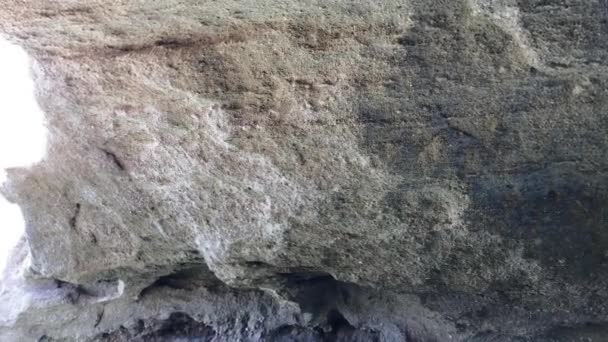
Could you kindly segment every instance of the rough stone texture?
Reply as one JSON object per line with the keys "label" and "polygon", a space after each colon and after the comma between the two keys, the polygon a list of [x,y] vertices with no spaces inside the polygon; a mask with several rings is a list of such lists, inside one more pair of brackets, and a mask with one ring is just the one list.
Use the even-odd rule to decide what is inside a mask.
{"label": "rough stone texture", "polygon": [[605,0],[427,0],[377,1],[255,0],[197,1],[5,0],[0,8],[0,30],[36,59],[37,96],[49,123],[49,147],[46,159],[28,170],[12,170],[4,192],[23,208],[27,221],[27,240],[11,267],[13,289],[3,295],[28,299],[11,309],[0,331],[1,340],[156,341],[604,341],[608,332],[608,5]]}

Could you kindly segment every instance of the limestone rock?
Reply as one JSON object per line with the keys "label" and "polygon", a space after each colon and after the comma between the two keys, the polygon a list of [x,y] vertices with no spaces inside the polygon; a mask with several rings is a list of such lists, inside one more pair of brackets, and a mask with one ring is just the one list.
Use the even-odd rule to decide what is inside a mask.
{"label": "limestone rock", "polygon": [[29,169],[12,170],[4,192],[24,210],[28,236],[12,268],[15,293],[28,300],[0,330],[3,340],[149,341],[187,338],[206,341],[569,341],[582,337],[599,342],[608,332],[608,92],[608,6],[605,1],[440,0],[333,1],[299,0],[195,1],[5,0],[0,8],[0,31],[27,50],[36,62],[37,97],[48,121],[49,145],[46,159]]}

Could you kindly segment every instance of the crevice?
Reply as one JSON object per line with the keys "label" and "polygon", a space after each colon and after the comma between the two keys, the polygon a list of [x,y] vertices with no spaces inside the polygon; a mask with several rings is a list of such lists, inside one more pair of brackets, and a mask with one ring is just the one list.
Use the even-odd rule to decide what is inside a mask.
{"label": "crevice", "polygon": [[124,283],[120,280],[115,279],[106,281],[99,281],[94,284],[86,285],[75,284],[57,279],[54,279],[57,289],[61,289],[65,298],[73,305],[87,304],[103,302],[111,300],[120,297],[124,288]]}
{"label": "crevice", "polygon": [[187,37],[183,38],[177,37],[161,37],[152,42],[148,42],[136,44],[108,45],[106,48],[110,55],[120,55],[130,53],[138,53],[147,52],[155,48],[163,48],[172,50],[186,48],[192,48],[210,46],[226,43],[241,43],[256,37],[255,33],[260,33],[270,28],[263,25],[257,25],[251,28],[242,27],[236,28],[228,32],[205,32],[193,37]]}
{"label": "crevice", "polygon": [[102,307],[100,311],[97,313],[97,317],[94,326],[94,328],[97,328],[101,322],[104,316],[105,311],[106,310]]}
{"label": "crevice", "polygon": [[141,290],[137,298],[141,300],[155,292],[164,289],[187,291],[193,291],[197,288],[204,287],[215,287],[221,285],[221,281],[214,276],[212,272],[207,269],[203,264],[191,265],[183,269],[167,275],[160,277],[151,284]]}
{"label": "crevice", "polygon": [[101,148],[101,150],[113,163],[119,170],[123,171],[127,170],[124,164],[113,151],[103,148]]}
{"label": "crevice", "polygon": [[168,37],[166,38],[162,38],[154,42],[154,46],[164,47],[170,49],[183,48],[188,47],[192,47],[196,42],[191,39],[185,38],[187,39],[183,39],[172,37]]}
{"label": "crevice", "polygon": [[90,296],[91,294],[83,287],[81,285],[75,284],[57,279],[55,279],[55,283],[58,289],[62,289],[62,290],[66,291],[65,298],[72,304],[77,304],[80,300],[81,296]]}
{"label": "crevice", "polygon": [[81,205],[80,203],[76,203],[74,214],[72,216],[69,221],[69,225],[72,230],[77,230],[77,224],[78,218],[80,214],[81,210]]}
{"label": "crevice", "polygon": [[156,338],[156,339],[163,338],[187,338],[191,340],[204,341],[212,341],[216,334],[213,328],[195,320],[185,313],[179,312],[171,314],[168,319],[164,322],[158,330],[144,335],[141,340],[147,341]]}

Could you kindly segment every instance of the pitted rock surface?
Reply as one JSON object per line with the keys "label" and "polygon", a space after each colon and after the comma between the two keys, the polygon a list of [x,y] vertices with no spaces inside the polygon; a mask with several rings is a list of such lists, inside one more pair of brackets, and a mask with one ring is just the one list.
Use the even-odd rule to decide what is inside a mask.
{"label": "pitted rock surface", "polygon": [[38,100],[47,118],[49,141],[47,157],[31,168],[11,170],[3,193],[21,206],[27,221],[27,236],[5,277],[16,286],[2,296],[23,296],[22,306],[1,309],[8,315],[0,330],[1,340],[80,341],[572,341],[601,341],[608,333],[608,7],[606,0],[439,0],[333,1],[299,0],[195,1],[5,0],[0,8],[0,32],[31,54]]}

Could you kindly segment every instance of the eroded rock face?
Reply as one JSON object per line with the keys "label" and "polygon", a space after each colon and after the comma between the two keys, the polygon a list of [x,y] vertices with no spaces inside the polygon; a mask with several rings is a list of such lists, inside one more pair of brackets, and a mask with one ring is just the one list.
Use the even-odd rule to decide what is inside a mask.
{"label": "eroded rock face", "polygon": [[597,342],[607,333],[608,181],[608,26],[606,1],[451,0],[447,1],[153,1],[5,1],[0,9],[0,30],[30,53],[41,69],[35,76],[40,104],[46,113],[50,133],[47,159],[27,170],[12,170],[5,193],[21,206],[27,219],[27,243],[32,257],[15,256],[13,272],[26,268],[25,274],[11,277],[28,301],[0,331],[4,339],[37,338],[50,341],[66,339],[104,341],[189,339],[207,341],[569,341],[584,337]]}

